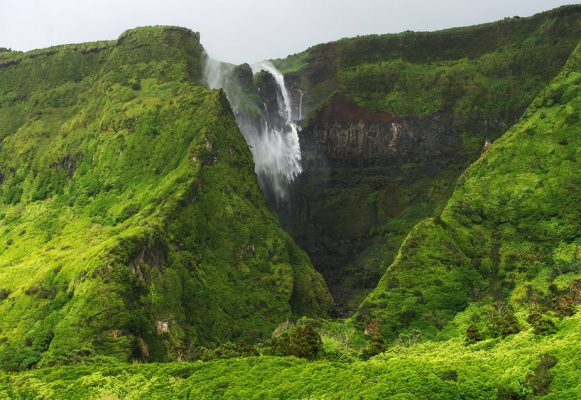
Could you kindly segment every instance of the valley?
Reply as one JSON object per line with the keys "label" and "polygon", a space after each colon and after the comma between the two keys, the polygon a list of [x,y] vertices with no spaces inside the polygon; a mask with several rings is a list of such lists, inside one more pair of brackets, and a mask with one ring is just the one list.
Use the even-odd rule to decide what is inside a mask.
{"label": "valley", "polygon": [[176,26],[152,26],[127,30],[116,40],[58,46],[26,52],[0,51],[0,399],[71,398],[112,399],[210,398],[571,399],[581,397],[581,236],[580,144],[581,114],[581,5],[570,5],[525,17],[439,31],[360,36],[317,45],[283,59],[236,65],[211,58],[202,45],[199,33]]}

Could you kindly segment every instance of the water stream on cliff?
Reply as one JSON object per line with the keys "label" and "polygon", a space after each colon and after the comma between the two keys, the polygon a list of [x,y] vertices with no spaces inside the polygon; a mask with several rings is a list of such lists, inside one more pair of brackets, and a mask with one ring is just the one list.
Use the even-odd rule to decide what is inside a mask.
{"label": "water stream on cliff", "polygon": [[234,72],[237,67],[208,58],[206,62],[205,71],[206,82],[210,88],[220,88],[224,90],[235,114],[238,127],[243,134],[251,150],[260,187],[268,200],[275,200],[277,205],[287,204],[290,185],[301,172],[301,156],[297,125],[294,121],[290,95],[285,85],[284,76],[269,62],[262,62],[251,66],[253,74],[263,71],[270,73],[274,79],[277,87],[276,100],[277,106],[275,112],[279,115],[270,115],[274,112],[268,109],[266,104],[260,104],[253,113],[249,112],[248,90],[239,80]]}
{"label": "water stream on cliff", "polygon": [[304,94],[304,93],[301,89],[300,93],[299,104],[298,108],[299,114],[299,121],[301,121],[303,119],[302,114],[302,102]]}

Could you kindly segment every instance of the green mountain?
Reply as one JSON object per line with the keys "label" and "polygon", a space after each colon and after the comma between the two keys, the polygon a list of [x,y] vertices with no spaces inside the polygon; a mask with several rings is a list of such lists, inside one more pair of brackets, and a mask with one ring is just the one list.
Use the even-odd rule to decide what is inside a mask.
{"label": "green mountain", "polygon": [[581,186],[578,161],[581,144],[581,5],[563,7],[529,17],[436,32],[358,37],[320,45],[274,63],[283,73],[300,139],[304,171],[290,187],[290,203],[282,207],[259,189],[246,129],[271,117],[273,124],[283,124],[276,76],[264,71],[254,74],[249,66],[215,65],[227,72],[223,90],[208,90],[207,60],[197,34],[180,27],[153,27],[130,30],[115,41],[63,46],[24,53],[0,51],[0,398],[29,399],[53,398],[126,399],[220,398],[265,399],[581,399]]}
{"label": "green mountain", "polygon": [[186,359],[193,347],[237,339],[252,341],[268,336],[277,325],[294,315],[325,316],[333,302],[320,275],[314,270],[307,256],[287,235],[265,205],[255,179],[251,154],[236,126],[228,103],[222,93],[201,87],[204,53],[197,34],[183,28],[155,27],[126,31],[117,41],[63,46],[25,53],[0,53],[0,122],[2,142],[0,153],[0,226],[0,362],[4,368],[15,369],[65,362],[96,353],[126,360]]}
{"label": "green mountain", "polygon": [[372,290],[395,257],[403,240],[415,224],[425,218],[439,215],[452,192],[457,178],[480,154],[487,142],[492,142],[516,122],[533,99],[559,72],[581,37],[581,7],[571,5],[526,18],[509,18],[498,22],[435,32],[405,32],[400,34],[363,36],[320,45],[274,63],[284,72],[296,106],[302,102],[302,115],[307,115],[300,137],[304,172],[294,187],[291,211],[280,210],[282,221],[295,239],[309,254],[316,268],[323,273],[336,300],[350,310],[356,309],[364,296]]}
{"label": "green mountain", "polygon": [[[579,244],[578,231],[574,231],[579,219],[578,178],[574,167],[579,149],[581,102],[581,46],[578,46],[561,73],[533,102],[519,123],[512,128],[463,174],[440,219],[428,219],[417,225],[407,237],[395,261],[366,303],[392,291],[384,285],[391,279],[419,279],[421,288],[429,288],[428,281],[434,283],[428,299],[433,309],[438,310],[443,296],[458,290],[454,285],[459,279],[481,273],[487,264],[490,273],[500,277],[511,273],[515,280],[509,301],[515,309],[515,320],[521,331],[503,338],[488,338],[471,344],[458,336],[445,341],[417,342],[410,334],[385,352],[366,362],[308,361],[292,357],[254,357],[212,361],[204,363],[176,363],[127,366],[117,365],[98,365],[55,368],[3,376],[0,385],[4,394],[18,398],[58,397],[63,398],[182,398],[376,398],[409,399],[415,398],[526,399],[538,396],[548,399],[573,399],[581,396],[579,355],[581,338],[581,320],[573,305],[579,301],[580,277],[578,255]],[[457,315],[456,324],[463,327],[472,322],[480,309],[472,305]],[[529,316],[539,310],[554,323],[555,333],[535,329],[542,326]],[[484,255],[479,266],[463,265],[466,248]],[[499,284],[488,288],[493,294],[507,288]],[[434,282],[439,279],[446,283],[442,286]],[[495,268],[497,256],[501,263]]]}
{"label": "green mountain", "polygon": [[[580,151],[581,113],[581,46],[577,46],[562,72],[532,103],[519,122],[492,145],[457,181],[455,190],[440,216],[423,220],[407,235],[394,261],[385,272],[378,285],[359,308],[359,315],[382,320],[387,337],[402,330],[416,328],[431,335],[455,335],[458,327],[464,330],[468,315],[479,328],[491,323],[490,318],[484,318],[487,312],[506,312],[507,324],[512,308],[528,314],[550,312],[559,315],[572,315],[581,290],[579,221],[581,217],[581,198],[578,156]],[[518,331],[518,322],[514,321],[509,330]],[[505,336],[504,326],[500,326],[500,335]],[[455,318],[448,327],[447,322]]]}

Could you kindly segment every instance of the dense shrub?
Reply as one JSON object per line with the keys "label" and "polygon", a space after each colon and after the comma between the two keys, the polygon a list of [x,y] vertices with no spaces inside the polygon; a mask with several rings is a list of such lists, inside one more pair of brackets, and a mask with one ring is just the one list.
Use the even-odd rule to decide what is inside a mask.
{"label": "dense shrub", "polygon": [[270,343],[273,350],[277,353],[284,355],[291,355],[311,360],[320,359],[324,354],[323,344],[320,336],[314,329],[311,324],[306,324],[297,328],[289,330],[279,335],[272,338]]}
{"label": "dense shrub", "polygon": [[557,364],[557,358],[548,354],[542,354],[534,371],[526,375],[525,384],[530,387],[535,395],[538,396],[546,395],[549,390],[549,386],[552,380],[552,376],[549,370]]}
{"label": "dense shrub", "polygon": [[547,315],[543,315],[539,310],[532,310],[528,316],[527,321],[534,329],[534,333],[538,335],[548,335],[556,333],[557,329],[554,322]]}
{"label": "dense shrub", "polygon": [[469,325],[466,331],[465,342],[468,345],[473,344],[482,340],[482,336],[475,325]]}
{"label": "dense shrub", "polygon": [[505,337],[512,334],[518,333],[520,329],[516,318],[512,306],[506,303],[498,302],[489,308],[487,315],[487,322],[490,333],[494,337],[498,336]]}

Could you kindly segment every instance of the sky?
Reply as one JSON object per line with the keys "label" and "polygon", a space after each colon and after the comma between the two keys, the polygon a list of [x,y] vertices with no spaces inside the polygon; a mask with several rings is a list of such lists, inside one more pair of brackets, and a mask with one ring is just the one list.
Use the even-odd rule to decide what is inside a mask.
{"label": "sky", "polygon": [[234,63],[251,62],[283,57],[303,50],[313,45],[346,37],[375,33],[394,33],[407,30],[424,31],[489,22],[517,15],[522,17],[574,2],[551,0],[340,0],[143,0],[0,0],[0,46],[23,51],[60,44],[115,39],[125,30],[143,25],[180,25],[201,33],[202,44],[213,58]]}

